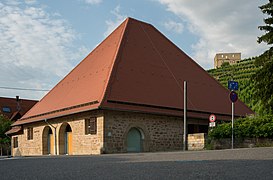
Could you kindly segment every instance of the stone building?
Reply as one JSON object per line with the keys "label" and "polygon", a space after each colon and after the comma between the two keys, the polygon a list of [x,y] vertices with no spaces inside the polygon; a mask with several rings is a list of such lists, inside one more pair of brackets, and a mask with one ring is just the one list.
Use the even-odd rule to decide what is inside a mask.
{"label": "stone building", "polygon": [[230,64],[231,65],[238,63],[240,60],[241,62],[241,53],[217,53],[214,58],[214,68],[218,68],[221,67],[222,64],[226,62]]}
{"label": "stone building", "polygon": [[[208,132],[208,116],[213,113],[221,120],[230,120],[231,105],[228,98],[229,92],[188,56],[151,25],[128,17],[122,24],[118,27],[77,66],[26,114],[19,120],[13,124],[12,136],[13,156],[24,155],[69,154],[74,155],[129,152],[166,151],[182,149],[183,123],[183,80],[188,82],[188,108],[187,112],[189,132]],[[253,113],[249,108],[238,100],[235,113],[237,117]]]}

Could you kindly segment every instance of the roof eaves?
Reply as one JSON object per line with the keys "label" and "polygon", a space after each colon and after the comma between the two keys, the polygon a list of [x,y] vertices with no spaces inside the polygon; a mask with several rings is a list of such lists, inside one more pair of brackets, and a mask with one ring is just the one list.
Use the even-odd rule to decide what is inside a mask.
{"label": "roof eaves", "polygon": [[17,134],[21,132],[22,134],[22,126],[14,126],[8,131],[4,133],[7,135],[12,135]]}
{"label": "roof eaves", "polygon": [[[100,102],[96,100],[97,101],[94,101],[82,104],[69,107],[53,111],[41,114],[40,114],[33,116],[25,118],[22,118],[12,124],[11,126],[21,125],[23,124],[27,124],[29,123],[41,121],[45,119],[51,119],[59,117],[61,117],[74,114],[91,110],[98,109],[98,107],[93,108],[89,109],[90,108],[80,111],[78,111],[76,110],[66,114],[63,114],[54,116],[53,114],[57,114],[57,113],[66,111],[83,107],[97,104]],[[33,121],[30,120],[33,119]]]}
{"label": "roof eaves", "polygon": [[[168,110],[177,111],[181,112],[181,116],[183,116],[183,113],[182,113],[184,109],[182,108],[170,107],[154,105],[144,104],[134,103],[130,102],[126,102],[111,100],[107,100],[107,102],[111,103],[127,105],[132,106],[145,107],[157,109]],[[190,112],[204,114],[213,114],[211,113],[222,116],[226,116],[230,117],[232,115],[223,113],[215,112],[211,112],[199,110],[189,109],[186,111]],[[237,115],[235,114],[236,117],[239,117],[243,115]]]}

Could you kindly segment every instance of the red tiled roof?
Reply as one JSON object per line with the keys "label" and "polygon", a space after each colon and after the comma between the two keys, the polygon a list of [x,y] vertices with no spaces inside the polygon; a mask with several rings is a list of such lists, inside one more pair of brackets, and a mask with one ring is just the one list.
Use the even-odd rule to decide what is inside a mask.
{"label": "red tiled roof", "polygon": [[[105,109],[126,110],[182,116],[183,104],[183,82],[185,79],[188,83],[188,102],[189,116],[207,118],[211,112],[225,119],[229,118],[231,110],[231,104],[229,100],[229,92],[189,57],[162,34],[151,25],[128,17],[124,22],[95,49],[73,70],[21,119],[14,124],[22,124],[74,113],[100,108]],[[243,116],[254,113],[247,106],[240,101],[235,104],[235,114],[238,116]]]}
{"label": "red tiled roof", "polygon": [[5,133],[6,135],[10,135],[18,133],[22,131],[22,126],[13,126],[10,130]]}
{"label": "red tiled roof", "polygon": [[[109,82],[104,101],[101,106],[116,109],[127,109],[134,110],[151,111],[160,113],[165,112],[166,114],[181,115],[183,108],[183,82],[185,79],[188,83],[188,109],[194,112],[203,112],[227,115],[229,116],[231,112],[231,104],[229,100],[229,91],[227,90],[196,63],[155,28],[152,25],[135,20],[130,20],[127,24],[123,39],[121,43],[112,74]],[[238,116],[243,116],[254,113],[243,103],[239,100],[235,105],[235,114]]]}
{"label": "red tiled roof", "polygon": [[[20,108],[18,112],[17,105],[17,103],[16,98],[14,98],[0,97],[0,113],[2,114],[8,118],[12,120],[14,120],[13,118],[19,113],[21,115],[23,115],[35,105],[38,101],[35,100],[19,99],[19,104]],[[7,108],[11,111],[9,112],[5,112],[3,109]]]}

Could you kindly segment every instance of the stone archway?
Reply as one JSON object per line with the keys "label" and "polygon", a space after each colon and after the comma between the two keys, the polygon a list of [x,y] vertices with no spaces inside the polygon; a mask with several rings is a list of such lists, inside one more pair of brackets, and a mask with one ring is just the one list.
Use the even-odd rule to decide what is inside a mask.
{"label": "stone archway", "polygon": [[43,130],[42,137],[42,154],[45,155],[49,155],[47,154],[53,155],[54,153],[54,138],[52,129],[48,126],[45,126]]}
{"label": "stone archway", "polygon": [[124,147],[126,152],[146,152],[150,150],[149,148],[150,144],[150,139],[148,131],[146,131],[145,127],[139,124],[132,124],[128,126],[124,134],[124,143],[125,147]]}
{"label": "stone archway", "polygon": [[63,123],[60,128],[59,133],[59,153],[60,155],[64,154],[71,155],[72,153],[72,146],[73,148],[72,139],[72,130],[71,126],[67,123]]}

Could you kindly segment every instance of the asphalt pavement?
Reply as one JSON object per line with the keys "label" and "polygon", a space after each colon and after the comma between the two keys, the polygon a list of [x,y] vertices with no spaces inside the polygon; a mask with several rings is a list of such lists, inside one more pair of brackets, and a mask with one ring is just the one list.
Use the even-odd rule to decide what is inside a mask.
{"label": "asphalt pavement", "polygon": [[214,151],[186,151],[147,153],[123,154],[113,154],[86,156],[50,156],[26,157],[0,158],[0,180],[11,179],[78,179],[76,180],[85,179],[155,179],[190,179],[194,180],[199,179],[273,179],[273,148],[252,148],[250,149],[218,150]]}

